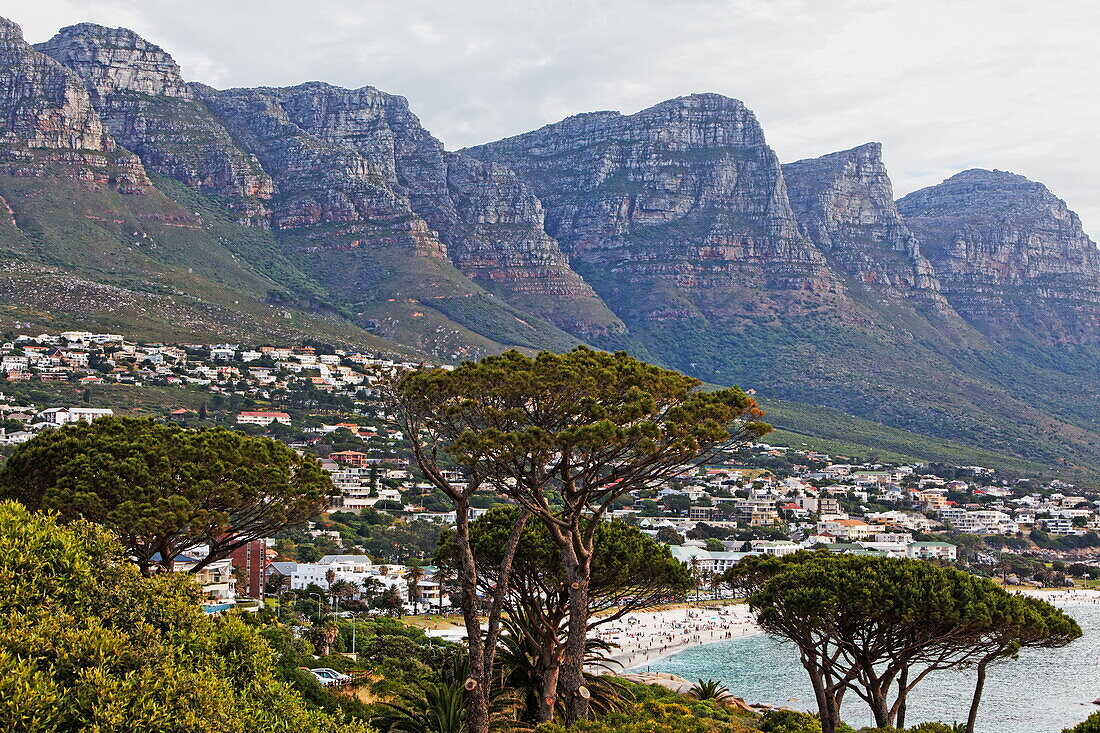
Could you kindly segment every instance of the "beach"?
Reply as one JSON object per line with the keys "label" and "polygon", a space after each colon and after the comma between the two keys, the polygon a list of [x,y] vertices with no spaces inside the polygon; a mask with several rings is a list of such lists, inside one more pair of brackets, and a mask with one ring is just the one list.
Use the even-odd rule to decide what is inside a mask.
{"label": "beach", "polygon": [[[595,636],[618,646],[609,657],[621,666],[613,671],[644,671],[645,667],[688,649],[714,643],[730,641],[763,633],[753,620],[748,604],[741,602],[731,602],[723,605],[691,606],[629,614],[620,619],[598,627]],[[1012,592],[1038,597],[1058,606],[1100,605],[1100,589],[1060,589],[1008,588]],[[453,628],[425,630],[427,635],[458,642],[465,640],[465,629],[457,623]]]}
{"label": "beach", "polygon": [[1100,604],[1100,590],[1096,589],[1066,588],[1062,589],[1040,589],[1036,588],[1024,589],[1016,589],[1008,588],[1013,592],[1038,598],[1055,605]]}
{"label": "beach", "polygon": [[[1100,678],[1096,674],[1096,659],[1100,658],[1100,595],[1095,591],[1065,589],[1041,591],[1029,588],[1028,592],[1063,608],[1080,623],[1085,636],[1065,647],[1054,649],[1023,649],[1018,660],[990,667],[976,733],[1054,733],[1082,721],[1099,708],[1092,701],[1100,698]],[[807,673],[800,662],[797,647],[761,633],[729,641],[686,648],[672,657],[653,662],[648,671],[662,675],[646,675],[644,680],[683,690],[697,679],[718,679],[732,694],[750,703],[813,711],[817,707]],[[909,718],[913,721],[953,721],[965,718],[974,682],[973,668],[933,673],[915,689],[909,702]],[[874,724],[866,704],[853,695],[845,698],[842,717],[853,726]]]}
{"label": "beach", "polygon": [[618,620],[597,628],[597,637],[618,646],[611,658],[622,665],[623,670],[635,670],[692,647],[723,641],[727,641],[761,633],[753,621],[747,603],[732,603],[728,605],[688,607],[629,614]]}

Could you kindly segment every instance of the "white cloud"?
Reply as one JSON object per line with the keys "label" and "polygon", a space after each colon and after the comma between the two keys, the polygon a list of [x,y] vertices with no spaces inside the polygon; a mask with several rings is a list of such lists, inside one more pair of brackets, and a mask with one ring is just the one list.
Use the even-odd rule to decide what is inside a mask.
{"label": "white cloud", "polygon": [[9,0],[4,10],[34,42],[47,39],[59,26],[86,20],[130,27],[175,55],[187,78],[219,86],[287,85],[315,78],[346,86],[371,85],[406,96],[427,127],[453,149],[518,133],[578,112],[600,109],[635,111],[667,98],[704,90],[742,98],[757,114],[782,160],[814,156],[873,140],[881,141],[899,195],[971,167],[1002,168],[1042,181],[1080,213],[1088,227],[1100,232],[1100,185],[1091,168],[1099,152],[1100,104],[1093,75],[1100,66],[1100,4],[1087,0],[1041,3],[1019,0],[525,0],[319,0],[308,4],[283,0]]}

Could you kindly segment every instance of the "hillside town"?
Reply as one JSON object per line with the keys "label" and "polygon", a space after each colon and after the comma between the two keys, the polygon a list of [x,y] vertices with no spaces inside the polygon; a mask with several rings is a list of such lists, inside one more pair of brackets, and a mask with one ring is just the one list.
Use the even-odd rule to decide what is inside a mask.
{"label": "hillside town", "polygon": [[[331,596],[395,613],[448,608],[448,593],[429,562],[439,531],[455,522],[446,500],[409,466],[405,437],[393,424],[377,382],[387,371],[424,365],[318,345],[242,347],[236,344],[143,344],[119,335],[74,331],[13,338],[0,346],[0,448],[6,451],[43,431],[128,411],[100,401],[101,387],[114,384],[126,389],[174,388],[188,408],[167,399],[148,414],[187,426],[224,426],[238,431],[273,436],[300,452],[317,455],[335,487],[328,514],[303,527],[252,544],[204,568],[199,575],[211,613],[285,592]],[[1038,558],[1030,567],[1000,574],[1020,584],[1072,585],[1071,563],[1080,579],[1100,574],[1095,560],[1100,544],[1100,496],[1063,482],[1004,477],[989,468],[855,462],[814,450],[752,443],[717,463],[687,468],[659,484],[624,497],[606,518],[628,522],[670,547],[674,558],[691,566],[700,588],[721,595],[713,579],[748,555],[784,555],[817,547],[836,553],[915,558],[988,570],[1000,566],[1003,555]],[[355,527],[365,516],[382,531],[416,533],[421,544],[391,543],[397,550],[367,549]],[[1031,573],[1040,563],[1055,562],[1062,572]],[[473,510],[475,517],[504,500],[489,500]],[[187,569],[198,557],[178,557],[177,568]]]}

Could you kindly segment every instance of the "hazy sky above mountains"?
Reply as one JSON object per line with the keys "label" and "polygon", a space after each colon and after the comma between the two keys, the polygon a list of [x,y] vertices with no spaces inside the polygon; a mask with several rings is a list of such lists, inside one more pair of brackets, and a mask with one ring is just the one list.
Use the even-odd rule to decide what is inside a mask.
{"label": "hazy sky above mountains", "polygon": [[726,0],[220,0],[9,0],[0,12],[21,24],[30,42],[46,41],[59,27],[82,21],[129,27],[173,54],[187,78],[220,87],[293,84],[316,79],[351,88],[368,84],[406,97],[427,128],[452,149],[520,133],[583,111],[612,109],[630,113],[675,96],[710,90],[741,99],[758,115],[769,141],[784,162],[815,156],[878,139],[899,196],[969,167],[1002,168],[1042,181],[1079,213],[1095,238],[1100,229],[1100,180],[1093,171],[1100,148],[1100,98],[1095,77],[1100,67],[1100,4],[1091,0]]}

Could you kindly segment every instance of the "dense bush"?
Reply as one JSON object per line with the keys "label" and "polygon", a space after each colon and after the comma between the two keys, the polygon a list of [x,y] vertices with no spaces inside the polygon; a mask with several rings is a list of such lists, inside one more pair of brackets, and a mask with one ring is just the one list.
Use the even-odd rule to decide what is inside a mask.
{"label": "dense bush", "polygon": [[1063,733],[1100,733],[1100,713],[1094,713],[1085,720],[1072,728],[1064,729]]}
{"label": "dense bush", "polygon": [[634,705],[624,712],[607,714],[596,720],[583,721],[568,729],[558,724],[545,724],[536,729],[537,733],[751,733],[757,729],[751,722],[731,716],[725,720],[697,716],[690,707],[679,703],[651,701]]}
{"label": "dense bush", "polygon": [[0,503],[0,730],[66,731],[91,729],[99,733],[176,730],[191,733],[246,733],[259,730],[293,730],[305,733],[367,731],[365,727],[317,709],[281,677],[276,652],[251,621],[231,616],[216,622],[200,611],[198,590],[191,575],[162,573],[143,578],[116,542],[104,530],[83,521],[60,525],[55,518],[11,503]]}

